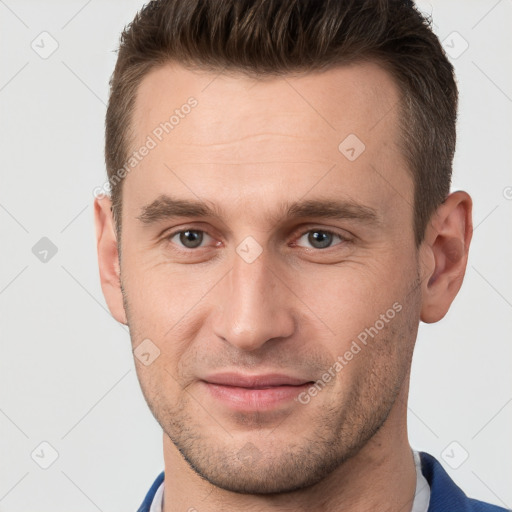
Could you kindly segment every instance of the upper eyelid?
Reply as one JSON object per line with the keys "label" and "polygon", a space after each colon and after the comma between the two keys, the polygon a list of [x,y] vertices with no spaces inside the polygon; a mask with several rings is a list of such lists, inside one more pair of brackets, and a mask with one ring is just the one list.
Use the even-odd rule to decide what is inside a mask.
{"label": "upper eyelid", "polygon": [[211,238],[213,239],[215,238],[204,229],[194,228],[188,227],[190,228],[184,228],[174,231],[169,232],[171,233],[165,234],[163,236],[163,240],[171,241],[172,238],[181,233],[183,233],[187,231],[197,231],[201,232],[205,234]]}
{"label": "upper eyelid", "polygon": [[299,232],[298,232],[300,237],[307,233],[311,231],[315,231],[315,230],[324,232],[332,234],[340,237],[341,238],[345,239],[349,238],[345,236],[334,229],[330,228],[323,228],[316,226],[318,227],[311,227],[305,228]]}
{"label": "upper eyelid", "polygon": [[336,244],[332,246],[320,250],[328,251],[327,250],[342,244],[347,243],[351,241],[351,238],[348,237],[335,231],[328,228],[316,228],[312,227],[300,232],[301,233],[297,236],[293,238],[298,239],[299,239],[309,232],[317,230],[326,233],[339,237],[341,239],[341,243],[340,244]]}

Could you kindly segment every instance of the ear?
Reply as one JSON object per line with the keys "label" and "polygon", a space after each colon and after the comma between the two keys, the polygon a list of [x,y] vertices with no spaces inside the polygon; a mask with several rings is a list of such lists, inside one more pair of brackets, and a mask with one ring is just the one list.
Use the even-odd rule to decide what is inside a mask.
{"label": "ear", "polygon": [[441,320],[446,314],[462,284],[468,259],[468,253],[473,231],[472,220],[472,199],[465,191],[457,191],[450,194],[434,213],[427,227],[424,240],[420,249],[423,254],[420,260],[422,264],[421,274],[422,278],[422,304],[420,318],[424,323],[432,323]]}
{"label": "ear", "polygon": [[111,208],[112,204],[111,199],[107,196],[100,198],[96,198],[94,204],[94,211],[98,259],[100,278],[102,290],[109,309],[114,318],[121,323],[126,325],[127,321],[123,303],[123,299],[121,290],[120,271],[118,247]]}

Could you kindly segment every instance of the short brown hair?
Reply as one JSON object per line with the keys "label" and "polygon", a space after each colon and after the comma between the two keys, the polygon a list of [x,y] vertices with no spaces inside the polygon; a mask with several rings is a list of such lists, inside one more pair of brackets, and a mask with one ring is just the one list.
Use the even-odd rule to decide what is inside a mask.
{"label": "short brown hair", "polygon": [[105,159],[110,184],[114,218],[118,237],[121,231],[122,180],[115,176],[116,171],[124,166],[133,134],[131,122],[138,86],[148,72],[170,61],[178,62],[185,67],[214,72],[220,71],[242,73],[251,76],[280,76],[297,72],[321,71],[348,63],[369,60],[383,64],[394,78],[401,94],[399,113],[401,132],[399,144],[409,166],[414,185],[414,228],[416,247],[423,241],[426,226],[432,214],[449,193],[455,144],[458,94],[453,67],[447,58],[438,39],[431,30],[431,19],[421,14],[410,0],[153,0],[144,6],[122,33],[116,66],[110,81],[110,95],[106,118]]}

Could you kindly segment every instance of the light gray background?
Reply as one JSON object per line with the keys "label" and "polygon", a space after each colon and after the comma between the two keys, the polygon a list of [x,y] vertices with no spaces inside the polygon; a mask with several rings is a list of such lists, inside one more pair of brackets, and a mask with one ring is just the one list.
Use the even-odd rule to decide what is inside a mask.
{"label": "light gray background", "polygon": [[[0,273],[0,315],[1,337],[0,366],[0,511],[135,511],[153,480],[163,468],[161,430],[147,408],[137,382],[127,329],[111,319],[99,285],[92,210],[93,188],[104,183],[103,127],[109,77],[113,69],[119,32],[142,4],[136,0],[44,1],[0,0],[0,215],[2,242]],[[453,189],[466,189],[474,199],[474,235],[465,282],[447,317],[439,325],[421,325],[413,366],[410,400],[409,429],[411,445],[438,457],[455,481],[471,496],[512,508],[512,385],[512,313],[512,173],[512,59],[512,0],[448,1],[419,2],[421,9],[432,13],[437,35],[449,46],[460,86],[460,112]],[[42,237],[48,237],[59,249],[45,264],[32,253],[32,248]],[[52,39],[39,35],[46,30],[59,45],[56,51],[45,60],[31,48],[32,40],[40,52],[51,50]],[[58,459],[46,470],[37,465],[50,461],[51,451],[42,441],[49,443],[58,453]],[[466,451],[470,456],[456,469],[450,468],[461,461]]]}

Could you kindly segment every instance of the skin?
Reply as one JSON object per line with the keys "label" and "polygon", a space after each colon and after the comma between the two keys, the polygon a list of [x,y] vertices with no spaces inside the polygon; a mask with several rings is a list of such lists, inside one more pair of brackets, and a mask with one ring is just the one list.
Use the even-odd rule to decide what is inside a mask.
{"label": "skin", "polygon": [[[417,479],[406,426],[410,364],[420,319],[428,323],[442,319],[463,282],[472,230],[470,195],[461,191],[453,192],[433,215],[420,248],[415,248],[413,230],[413,183],[398,146],[398,90],[391,76],[375,63],[354,64],[324,72],[260,80],[188,70],[171,62],[147,75],[139,88],[133,121],[135,149],[141,146],[153,130],[192,95],[199,103],[126,177],[123,187],[121,262],[108,196],[94,202],[101,285],[114,319],[130,326],[132,349],[149,337],[161,353],[148,367],[135,358],[138,377],[148,405],[162,427],[165,465],[165,511],[272,510],[410,511]],[[233,371],[250,374],[281,373],[315,382],[349,349],[353,341],[398,302],[402,309],[305,405],[293,399],[271,410],[235,411],[210,395],[200,380],[212,372]],[[379,222],[373,225],[356,219],[284,218],[281,203],[309,199],[346,199],[375,209]],[[139,219],[142,209],[163,193],[219,207],[223,217],[178,217],[147,225]],[[337,147],[352,132],[367,146],[356,160],[350,162]],[[248,235],[256,240],[263,252],[250,264],[235,250]],[[180,229],[204,231],[200,248],[186,248],[183,237],[169,235]],[[333,230],[330,246],[320,249],[310,233]]]}

